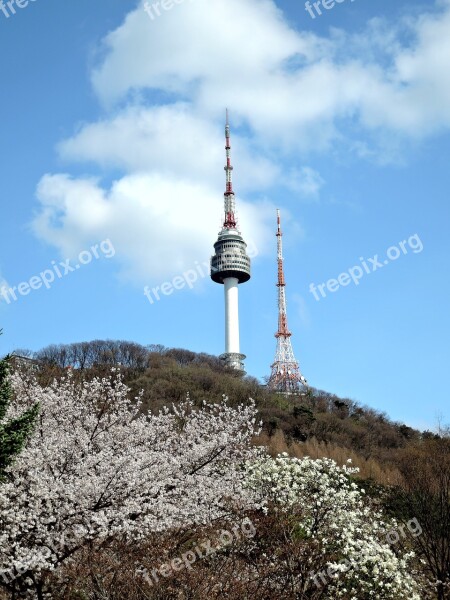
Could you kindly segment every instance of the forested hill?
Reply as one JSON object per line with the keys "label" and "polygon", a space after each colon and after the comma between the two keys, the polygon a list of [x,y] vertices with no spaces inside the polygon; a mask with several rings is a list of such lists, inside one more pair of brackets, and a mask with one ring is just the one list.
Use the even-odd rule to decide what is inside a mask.
{"label": "forested hill", "polygon": [[295,456],[329,457],[341,464],[350,458],[355,466],[359,467],[361,477],[383,484],[397,484],[409,455],[419,446],[440,437],[428,431],[420,432],[401,423],[392,422],[386,415],[352,400],[313,388],[303,397],[286,397],[270,392],[253,377],[242,377],[226,369],[218,358],[210,355],[155,345],[145,346],[125,341],[97,340],[90,342],[49,346],[35,353],[18,349],[16,354],[36,361],[38,377],[45,382],[62,375],[69,368],[77,375],[90,378],[96,375],[105,375],[112,368],[120,365],[125,381],[135,394],[143,390],[144,409],[157,411],[163,406],[184,400],[188,392],[194,403],[217,402],[226,394],[232,406],[254,399],[263,423],[263,429],[257,442],[268,446],[273,454],[286,451]]}

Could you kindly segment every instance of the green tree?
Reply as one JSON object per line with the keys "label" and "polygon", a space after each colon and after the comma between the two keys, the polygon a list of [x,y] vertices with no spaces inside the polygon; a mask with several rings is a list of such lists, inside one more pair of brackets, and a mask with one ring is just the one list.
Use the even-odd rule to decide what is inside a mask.
{"label": "green tree", "polygon": [[6,420],[6,414],[11,400],[12,392],[9,380],[9,363],[10,357],[8,356],[0,360],[0,482],[5,476],[5,469],[10,466],[14,459],[24,446],[28,437],[32,431],[37,417],[39,408],[37,404],[17,418]]}

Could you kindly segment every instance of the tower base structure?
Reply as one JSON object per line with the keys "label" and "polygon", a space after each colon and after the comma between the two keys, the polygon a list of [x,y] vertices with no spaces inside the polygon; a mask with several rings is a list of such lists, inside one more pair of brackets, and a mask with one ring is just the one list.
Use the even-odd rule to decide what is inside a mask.
{"label": "tower base structure", "polygon": [[271,366],[271,374],[268,383],[268,388],[273,391],[287,395],[298,394],[304,394],[308,389],[308,385],[306,379],[301,373],[299,365],[294,356],[291,343],[290,334],[284,335],[277,333],[277,347],[275,361]]}
{"label": "tower base structure", "polygon": [[235,353],[229,352],[223,354],[219,356],[219,359],[223,361],[226,366],[238,372],[242,375],[246,374],[243,361],[245,360],[246,356],[239,353]]}
{"label": "tower base structure", "polygon": [[298,363],[294,362],[292,363],[274,363],[271,367],[272,370],[268,385],[268,388],[274,392],[286,395],[302,395],[306,394],[308,387],[307,381],[301,374],[299,368]]}

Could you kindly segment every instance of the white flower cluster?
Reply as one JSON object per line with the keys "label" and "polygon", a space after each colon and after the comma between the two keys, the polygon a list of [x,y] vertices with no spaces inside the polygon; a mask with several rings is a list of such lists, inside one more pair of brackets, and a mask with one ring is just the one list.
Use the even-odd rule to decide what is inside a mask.
{"label": "white flower cluster", "polygon": [[40,402],[40,414],[37,426],[26,448],[9,470],[10,480],[0,486],[0,573],[8,573],[9,581],[22,573],[24,582],[29,571],[38,580],[44,570],[52,570],[90,540],[98,542],[119,534],[130,539],[142,539],[150,532],[197,523],[206,523],[224,514],[228,500],[237,500],[245,505],[248,493],[243,484],[245,476],[241,463],[260,454],[250,443],[255,427],[255,408],[253,402],[237,408],[230,408],[225,400],[219,405],[205,405],[198,411],[189,400],[172,411],[167,409],[158,414],[140,414],[141,398],[128,399],[129,391],[119,375],[77,384],[71,376],[44,389],[34,381],[24,381],[18,373],[11,378],[15,394],[14,411],[21,411],[36,402]]}
{"label": "white flower cluster", "polygon": [[314,545],[323,556],[322,570],[311,572],[311,585],[324,588],[324,598],[352,598],[356,599],[370,597],[387,600],[405,598],[421,600],[416,585],[410,574],[411,569],[409,565],[413,553],[398,557],[386,541],[386,532],[395,527],[395,523],[386,521],[381,512],[375,509],[366,499],[363,492],[350,478],[359,470],[348,466],[340,467],[331,459],[290,458],[286,453],[274,458],[263,458],[248,464],[249,484],[260,496],[260,500],[297,516],[303,539]]}

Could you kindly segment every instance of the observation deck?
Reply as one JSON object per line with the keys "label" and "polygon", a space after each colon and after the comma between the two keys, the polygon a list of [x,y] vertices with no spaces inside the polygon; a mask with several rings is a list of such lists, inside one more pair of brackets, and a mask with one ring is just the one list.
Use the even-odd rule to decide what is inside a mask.
{"label": "observation deck", "polygon": [[236,278],[239,284],[247,282],[251,276],[250,258],[246,252],[247,246],[240,232],[236,229],[230,229],[224,228],[219,234],[218,239],[214,245],[215,253],[211,259],[211,279],[217,283],[224,284],[224,280],[228,278]]}

